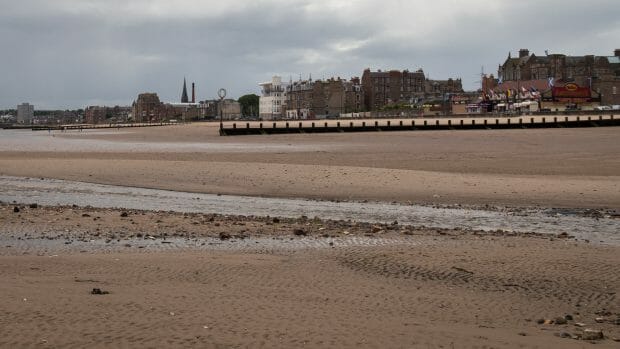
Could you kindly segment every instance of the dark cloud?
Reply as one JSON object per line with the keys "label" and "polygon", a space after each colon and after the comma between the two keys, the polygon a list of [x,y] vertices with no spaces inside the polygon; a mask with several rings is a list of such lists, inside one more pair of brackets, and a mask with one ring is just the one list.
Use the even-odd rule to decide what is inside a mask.
{"label": "dark cloud", "polygon": [[200,99],[213,98],[219,87],[226,87],[232,97],[258,91],[258,84],[276,74],[297,79],[301,73],[304,77],[359,76],[366,67],[374,69],[422,69],[433,78],[461,77],[466,88],[475,89],[482,65],[489,72],[494,72],[510,51],[526,48],[541,55],[546,50],[578,55],[587,54],[611,55],[620,34],[620,11],[615,0],[581,2],[524,0],[516,2],[474,0],[465,2],[452,0],[420,1],[388,0],[381,2],[366,0],[349,1],[275,0],[214,2],[210,1],[169,1],[63,0],[51,1],[25,0],[4,5],[0,17],[0,76],[0,108],[8,108],[26,100],[41,108],[72,108],[95,104],[128,104],[142,91],[157,91],[163,100],[179,100],[183,77],[196,82]]}

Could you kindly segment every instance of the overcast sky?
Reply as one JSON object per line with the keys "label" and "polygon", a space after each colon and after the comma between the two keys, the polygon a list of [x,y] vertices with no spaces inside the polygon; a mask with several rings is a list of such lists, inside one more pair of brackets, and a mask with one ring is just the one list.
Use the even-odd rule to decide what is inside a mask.
{"label": "overcast sky", "polygon": [[475,90],[479,84],[481,67],[487,72],[497,74],[497,66],[505,60],[509,51],[516,55],[521,47],[542,55],[546,49],[551,53],[613,55],[613,50],[620,47],[620,4],[618,0],[431,0],[323,0],[175,0],[0,0],[0,108],[14,108],[20,102],[31,102],[36,109],[55,108],[78,108],[90,105],[128,105],[142,92],[157,92],[163,101],[180,101],[183,77],[197,85],[197,100],[214,98],[219,87],[227,88],[229,97],[236,98],[247,93],[259,93],[258,83],[270,80],[272,75],[281,75],[284,79],[319,78],[361,76],[364,69],[422,69],[433,79],[462,78],[465,89]]}

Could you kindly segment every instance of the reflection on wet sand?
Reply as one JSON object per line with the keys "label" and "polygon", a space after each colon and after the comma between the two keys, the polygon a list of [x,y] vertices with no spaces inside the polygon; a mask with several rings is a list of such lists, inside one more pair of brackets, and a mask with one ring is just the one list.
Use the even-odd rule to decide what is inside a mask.
{"label": "reflection on wet sand", "polygon": [[491,231],[496,230],[557,234],[566,233],[581,239],[620,245],[620,221],[604,211],[598,211],[594,214],[578,210],[565,211],[560,210],[526,209],[442,207],[417,205],[408,205],[372,202],[339,202],[224,195],[203,194],[130,187],[115,186],[60,180],[23,178],[0,176],[0,200],[6,202],[16,201],[23,203],[34,202],[45,205],[71,205],[101,207],[112,207],[161,211],[192,212],[252,216],[296,217],[305,216],[325,219],[388,223],[396,221],[402,224],[420,227],[454,228]]}

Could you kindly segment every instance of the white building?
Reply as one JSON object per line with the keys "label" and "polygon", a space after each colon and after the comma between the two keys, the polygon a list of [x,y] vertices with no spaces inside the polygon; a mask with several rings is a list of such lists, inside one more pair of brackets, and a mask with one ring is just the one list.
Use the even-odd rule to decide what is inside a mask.
{"label": "white building", "polygon": [[21,103],[23,104],[17,106],[17,123],[25,124],[29,124],[32,122],[34,115],[34,106],[29,104],[30,103]]}
{"label": "white building", "polygon": [[282,117],[285,109],[286,97],[286,90],[287,84],[283,83],[280,76],[274,76],[271,82],[267,82],[259,84],[261,87],[261,95],[259,99],[259,116],[263,119],[274,119]]}

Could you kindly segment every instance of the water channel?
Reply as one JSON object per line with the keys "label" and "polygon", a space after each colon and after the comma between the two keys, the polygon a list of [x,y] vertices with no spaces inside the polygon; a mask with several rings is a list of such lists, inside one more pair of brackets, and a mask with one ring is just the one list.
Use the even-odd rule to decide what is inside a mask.
{"label": "water channel", "polygon": [[375,202],[336,202],[299,199],[272,198],[194,193],[97,184],[62,180],[0,176],[0,201],[7,203],[37,203],[43,205],[70,205],[162,211],[213,213],[228,215],[293,217],[305,216],[326,219],[389,223],[395,221],[406,225],[445,228],[456,228],[488,231],[501,229],[507,231],[555,234],[565,232],[579,239],[600,243],[620,245],[620,219],[616,216],[607,215],[589,216],[579,210],[527,209],[439,207]]}

